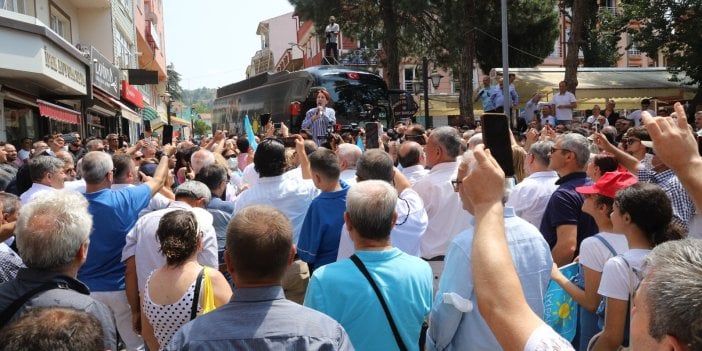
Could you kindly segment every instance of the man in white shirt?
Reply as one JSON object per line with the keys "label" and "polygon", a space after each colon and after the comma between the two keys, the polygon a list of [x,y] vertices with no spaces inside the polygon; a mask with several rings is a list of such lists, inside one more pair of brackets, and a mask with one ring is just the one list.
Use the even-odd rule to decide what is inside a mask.
{"label": "man in white shirt", "polygon": [[[247,190],[241,193],[235,202],[234,216],[245,207],[253,205],[266,205],[274,207],[287,216],[293,227],[293,243],[297,245],[306,213],[313,199],[319,195],[319,191],[311,179],[306,179],[284,175],[286,163],[285,148],[282,142],[276,139],[265,139],[258,146],[254,155],[254,167],[259,176],[258,182]],[[289,268],[283,280],[283,288],[288,299],[302,303],[309,278],[309,270],[306,263],[297,258]],[[298,155],[303,151],[298,150]]]}
{"label": "man in white shirt", "polygon": [[471,215],[463,209],[460,199],[456,196],[452,182],[456,176],[458,165],[457,158],[461,153],[461,139],[459,134],[453,127],[443,126],[432,131],[428,138],[425,150],[427,167],[431,167],[430,172],[423,178],[417,181],[413,187],[423,200],[428,217],[429,224],[425,233],[421,239],[421,257],[428,261],[434,274],[434,289],[436,290],[444,264],[443,260],[449,244],[459,232],[470,226]]}
{"label": "man in white shirt", "polygon": [[327,61],[327,64],[338,64],[339,55],[338,52],[338,37],[340,29],[338,24],[337,24],[334,16],[330,16],[329,20],[329,24],[325,27],[326,44],[325,51],[325,58],[334,58],[334,62]]}
{"label": "man in white shirt", "polygon": [[361,149],[357,145],[348,143],[338,144],[336,154],[339,159],[341,172],[340,179],[347,183],[350,186],[356,184],[356,165],[362,154]]}
{"label": "man in white shirt", "polygon": [[556,172],[548,168],[549,160],[549,155],[554,142],[548,141],[542,141],[531,145],[525,161],[525,169],[529,176],[515,186],[510,194],[505,206],[514,208],[516,215],[524,219],[538,228],[540,226],[544,212],[553,193],[558,187],[555,183],[559,178]]}
{"label": "man in white shirt", "polygon": [[60,160],[52,156],[48,156],[40,155],[29,160],[29,170],[32,181],[32,186],[26,191],[20,195],[21,205],[24,205],[44,191],[53,191],[59,189],[63,189],[66,175],[64,171],[64,163]]}
{"label": "man in white shirt", "polygon": [[656,114],[653,110],[649,108],[650,104],[650,100],[648,99],[642,99],[640,103],[641,105],[641,109],[633,111],[628,115],[625,118],[634,122],[634,126],[637,127],[641,125],[641,115],[642,111],[647,111],[653,116],[657,115]]}
{"label": "man in white shirt", "polygon": [[[365,152],[358,163],[357,173],[359,182],[367,180],[381,180],[393,184],[398,194],[398,200],[396,204],[397,220],[394,224],[390,236],[392,245],[406,253],[415,256],[420,256],[420,239],[427,229],[428,219],[422,200],[417,192],[411,188],[410,182],[403,174],[393,167],[392,158],[382,150],[372,149]],[[348,258],[354,253],[354,246],[346,226],[344,226],[341,233],[337,260]]]}
{"label": "man in white shirt", "polygon": [[410,182],[413,185],[420,179],[430,172],[424,167],[425,161],[424,151],[421,145],[413,141],[407,141],[402,143],[398,152],[399,163],[402,167],[402,173]]}
{"label": "man in white shirt", "polygon": [[559,84],[559,93],[554,95],[552,103],[555,105],[555,109],[556,123],[569,125],[573,118],[573,109],[577,107],[576,98],[573,93],[566,91],[566,82],[562,80]]}

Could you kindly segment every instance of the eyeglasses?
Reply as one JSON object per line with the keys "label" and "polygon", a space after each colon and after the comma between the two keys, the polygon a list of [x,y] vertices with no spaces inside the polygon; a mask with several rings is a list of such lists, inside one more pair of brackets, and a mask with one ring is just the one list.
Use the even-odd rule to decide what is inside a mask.
{"label": "eyeglasses", "polygon": [[454,179],[452,179],[451,182],[453,189],[456,192],[458,192],[460,187],[462,183],[462,180]]}
{"label": "eyeglasses", "polygon": [[624,138],[621,140],[622,144],[631,146],[632,145],[637,142],[638,142],[642,141],[640,139],[632,138]]}

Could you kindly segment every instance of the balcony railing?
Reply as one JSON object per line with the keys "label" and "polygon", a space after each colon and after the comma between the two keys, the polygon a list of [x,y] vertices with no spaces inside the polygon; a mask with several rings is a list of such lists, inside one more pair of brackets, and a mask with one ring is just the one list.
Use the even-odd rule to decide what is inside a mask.
{"label": "balcony railing", "polygon": [[599,14],[600,13],[607,12],[615,16],[619,14],[619,8],[615,7],[600,6],[598,9]]}

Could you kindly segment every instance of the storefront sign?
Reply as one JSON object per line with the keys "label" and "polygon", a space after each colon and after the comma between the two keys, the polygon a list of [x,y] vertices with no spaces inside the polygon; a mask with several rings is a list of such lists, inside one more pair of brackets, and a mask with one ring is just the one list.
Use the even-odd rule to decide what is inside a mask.
{"label": "storefront sign", "polygon": [[92,75],[93,81],[92,79],[93,85],[117,99],[120,97],[120,83],[121,73],[119,69],[115,66],[95,48],[91,46],[91,56],[93,64]]}
{"label": "storefront sign", "polygon": [[52,49],[45,45],[43,49],[45,58],[44,62],[45,66],[62,76],[84,87],[86,86],[86,77],[84,68],[74,62],[67,60],[56,53],[52,53]]}
{"label": "storefront sign", "polygon": [[129,102],[140,108],[144,107],[143,97],[141,93],[138,89],[133,86],[128,84],[127,80],[122,80],[122,95],[121,95],[124,100]]}

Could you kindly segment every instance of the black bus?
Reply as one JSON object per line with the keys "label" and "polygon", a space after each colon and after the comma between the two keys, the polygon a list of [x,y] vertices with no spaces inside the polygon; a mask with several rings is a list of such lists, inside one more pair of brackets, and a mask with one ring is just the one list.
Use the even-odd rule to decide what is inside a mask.
{"label": "black bus", "polygon": [[316,106],[316,93],[321,89],[327,89],[333,101],[328,105],[336,111],[337,127],[354,123],[361,125],[365,122],[379,121],[384,125],[393,125],[392,106],[386,84],[380,76],[366,71],[340,66],[317,66],[294,72],[264,73],[218,89],[212,116],[213,130],[224,129],[233,134],[244,134],[244,117],[249,115],[254,131],[257,131],[259,116],[266,113],[271,114],[272,122],[284,122],[293,133],[299,131],[306,112]]}

